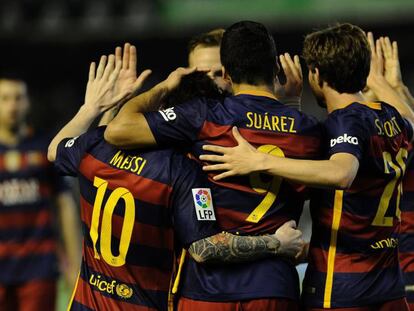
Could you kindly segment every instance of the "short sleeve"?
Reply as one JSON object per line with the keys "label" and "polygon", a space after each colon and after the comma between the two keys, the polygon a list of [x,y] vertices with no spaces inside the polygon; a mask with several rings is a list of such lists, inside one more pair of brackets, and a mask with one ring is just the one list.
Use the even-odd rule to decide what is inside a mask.
{"label": "short sleeve", "polygon": [[176,169],[172,174],[176,174],[173,186],[172,210],[174,229],[180,242],[187,248],[194,242],[214,235],[221,232],[216,220],[214,209],[214,194],[212,186],[198,164],[182,155],[178,154],[173,157],[173,164]]}
{"label": "short sleeve", "polygon": [[98,127],[100,128],[93,129],[77,137],[67,138],[63,139],[58,145],[56,159],[54,163],[57,170],[61,175],[77,176],[78,172],[78,168],[81,160],[88,149],[95,144],[103,139],[103,134],[106,127]]}
{"label": "short sleeve", "polygon": [[203,99],[196,99],[180,105],[155,112],[146,112],[144,115],[151,130],[159,146],[170,146],[174,145],[183,146],[188,146],[197,139],[207,116],[207,102]]}
{"label": "short sleeve", "polygon": [[326,129],[327,147],[329,156],[338,153],[348,153],[354,155],[358,160],[362,159],[364,153],[365,145],[369,142],[370,130],[366,125],[367,122],[362,118],[360,113],[352,110],[337,110],[330,114],[325,124]]}

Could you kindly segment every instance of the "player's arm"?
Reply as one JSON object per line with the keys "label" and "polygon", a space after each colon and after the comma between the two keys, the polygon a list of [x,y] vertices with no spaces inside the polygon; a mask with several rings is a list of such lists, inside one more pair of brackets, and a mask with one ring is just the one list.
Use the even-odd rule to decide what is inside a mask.
{"label": "player's arm", "polygon": [[393,88],[384,75],[384,53],[395,60],[398,56],[398,52],[394,46],[394,51],[388,51],[390,47],[386,45],[384,39],[380,39],[374,42],[373,33],[368,33],[368,39],[371,49],[371,59],[370,72],[367,81],[368,86],[375,94],[377,98],[394,106],[402,116],[410,122],[412,127],[414,126],[414,110],[405,96],[402,96]]}
{"label": "player's arm", "polygon": [[203,167],[204,171],[226,171],[214,177],[215,181],[228,177],[238,175],[246,175],[255,172],[261,172],[286,178],[299,183],[311,186],[333,187],[334,188],[345,189],[350,187],[357,173],[359,166],[359,161],[355,156],[349,153],[336,153],[331,156],[329,160],[303,160],[284,158],[262,153],[258,151],[243,138],[238,131],[237,128],[233,128],[233,134],[238,143],[238,146],[231,148],[207,145],[202,148],[207,151],[211,151],[222,155],[201,155],[200,159],[204,161],[217,162],[221,164],[214,164]]}
{"label": "player's arm", "polygon": [[157,143],[151,129],[143,112],[154,111],[159,109],[164,98],[179,85],[183,77],[194,72],[197,68],[179,68],[170,74],[167,79],[161,82],[148,91],[137,96],[128,101],[121,109],[117,115],[108,125],[105,131],[104,137],[107,142],[122,149],[130,148],[145,147],[157,145]]}
{"label": "player's arm", "polygon": [[78,271],[80,266],[81,256],[81,248],[79,247],[81,239],[80,232],[80,227],[78,219],[78,209],[72,195],[69,191],[64,191],[57,194],[56,201],[59,221],[64,253],[64,259],[63,272],[69,287],[72,288],[75,284]]}
{"label": "player's arm", "polygon": [[271,235],[255,236],[241,236],[225,232],[193,242],[189,248],[189,252],[193,259],[199,263],[224,263],[253,261],[262,258],[274,256],[284,256],[294,258],[299,254],[302,249],[304,243],[302,239],[302,233],[296,228],[296,224],[294,220],[287,222],[278,229],[275,234]]}

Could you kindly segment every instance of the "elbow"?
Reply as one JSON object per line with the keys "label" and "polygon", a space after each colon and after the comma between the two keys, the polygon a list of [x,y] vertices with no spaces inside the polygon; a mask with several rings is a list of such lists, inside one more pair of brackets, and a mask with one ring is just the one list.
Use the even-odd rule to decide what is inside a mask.
{"label": "elbow", "polygon": [[202,252],[197,252],[197,249],[200,249],[200,247],[198,247],[198,243],[201,243],[198,241],[192,243],[188,250],[188,252],[195,262],[202,264],[206,263],[209,261],[207,257],[205,256],[203,256]]}
{"label": "elbow", "polygon": [[104,138],[106,142],[117,147],[124,147],[121,145],[122,139],[122,135],[121,137],[120,132],[116,125],[112,123],[110,123],[105,130],[104,134]]}
{"label": "elbow", "polygon": [[50,144],[48,148],[47,157],[48,161],[53,162],[56,160],[56,150],[57,149],[53,148]]}
{"label": "elbow", "polygon": [[334,179],[334,184],[335,188],[342,190],[346,190],[350,188],[351,187],[354,180],[355,176],[350,176],[350,174],[337,174],[335,180]]}

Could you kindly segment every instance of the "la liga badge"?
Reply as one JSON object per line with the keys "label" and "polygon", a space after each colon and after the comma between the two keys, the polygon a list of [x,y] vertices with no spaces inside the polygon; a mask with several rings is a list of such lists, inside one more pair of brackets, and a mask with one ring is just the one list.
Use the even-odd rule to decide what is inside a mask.
{"label": "la liga badge", "polygon": [[198,221],[215,221],[216,219],[215,217],[213,204],[212,200],[211,191],[209,188],[193,188],[192,191],[195,209]]}

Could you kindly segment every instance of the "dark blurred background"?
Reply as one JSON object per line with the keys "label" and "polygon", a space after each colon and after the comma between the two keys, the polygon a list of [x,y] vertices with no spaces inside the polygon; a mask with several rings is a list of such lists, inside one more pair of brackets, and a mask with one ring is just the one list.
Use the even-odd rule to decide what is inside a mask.
{"label": "dark blurred background", "polygon": [[[225,27],[239,20],[248,19],[262,22],[273,32],[279,52],[300,53],[304,35],[314,29],[338,22],[352,22],[379,35],[387,34],[399,42],[400,55],[404,79],[409,86],[414,84],[414,63],[411,58],[414,53],[414,0],[408,0],[210,0],[0,0],[0,48],[1,54],[0,75],[19,75],[28,82],[33,105],[31,120],[35,126],[53,132],[71,117],[82,103],[89,62],[98,59],[101,54],[111,53],[116,45],[120,45],[127,41],[137,45],[139,56],[139,69],[151,68],[154,74],[147,83],[148,87],[163,78],[173,69],[186,64],[187,42],[192,35],[219,27]],[[323,112],[317,108],[305,85],[303,111],[323,117]]]}

